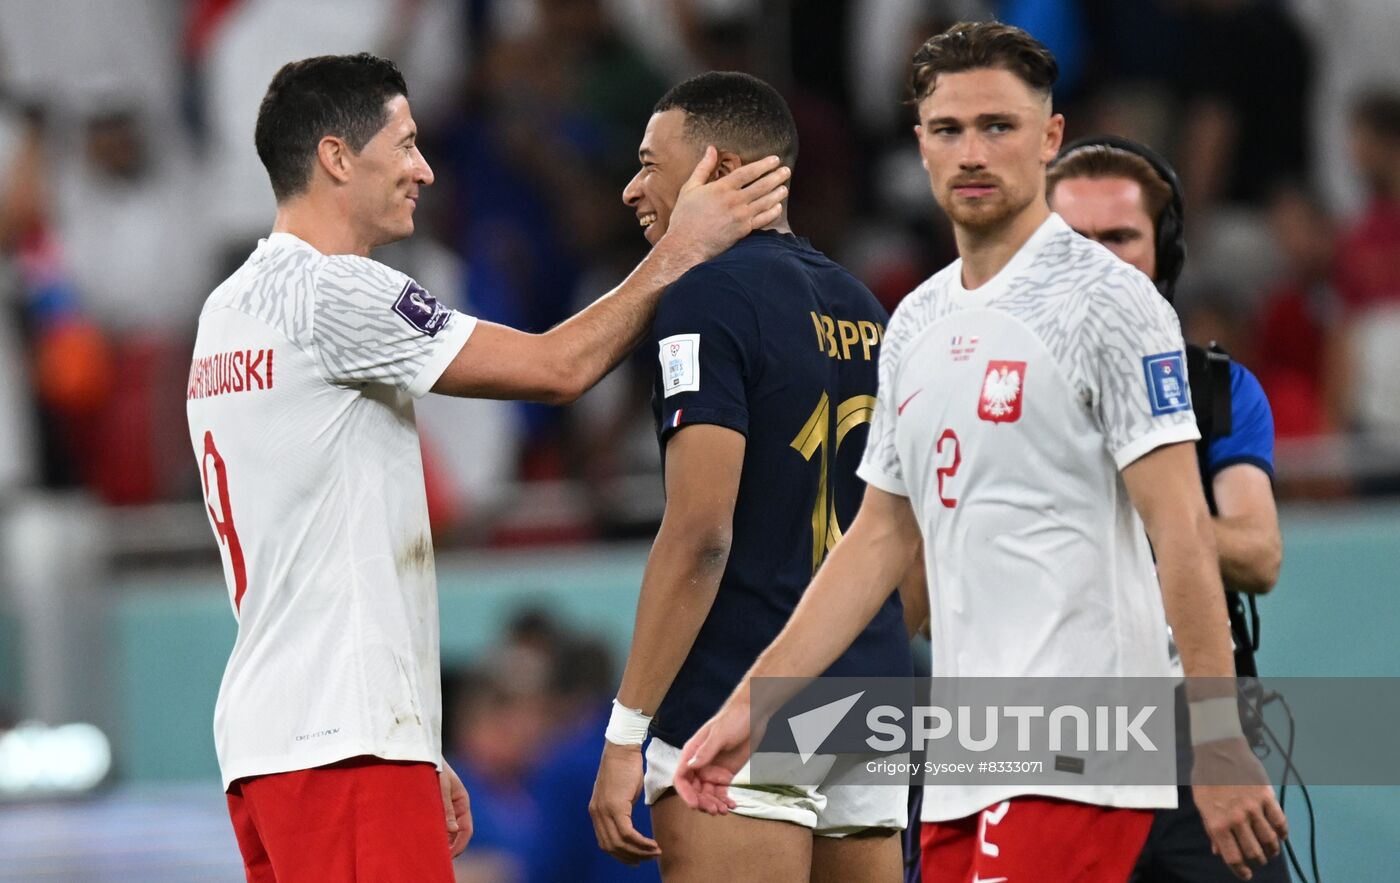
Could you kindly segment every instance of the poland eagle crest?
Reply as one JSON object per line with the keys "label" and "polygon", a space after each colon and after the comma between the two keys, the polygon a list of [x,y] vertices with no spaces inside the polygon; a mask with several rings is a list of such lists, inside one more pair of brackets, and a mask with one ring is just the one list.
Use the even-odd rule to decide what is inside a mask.
{"label": "poland eagle crest", "polygon": [[1026,362],[994,360],[989,362],[982,385],[978,413],[981,419],[992,422],[1016,422],[1021,415],[1022,393],[1026,369]]}

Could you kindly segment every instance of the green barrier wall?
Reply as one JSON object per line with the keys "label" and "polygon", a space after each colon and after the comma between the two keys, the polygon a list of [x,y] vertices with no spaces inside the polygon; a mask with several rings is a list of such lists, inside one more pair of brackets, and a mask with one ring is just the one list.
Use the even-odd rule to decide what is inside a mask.
{"label": "green barrier wall", "polygon": [[[1279,676],[1400,676],[1400,507],[1348,508],[1289,510],[1284,513],[1285,561],[1279,587],[1260,604],[1264,622],[1260,669]],[[112,680],[123,715],[114,739],[120,773],[134,780],[217,779],[210,723],[222,666],[234,637],[234,622],[217,572],[190,577],[131,582],[122,586],[115,621],[117,655]],[[623,546],[601,551],[446,557],[439,560],[444,665],[460,664],[490,646],[509,616],[524,606],[537,605],[611,640],[620,661],[626,649],[646,546]],[[1329,788],[1314,788],[1323,874],[1330,879],[1378,880],[1395,872],[1388,861],[1400,839],[1400,788]],[[1294,829],[1301,842],[1306,832],[1301,796],[1294,792],[1287,798]]]}
{"label": "green barrier wall", "polygon": [[[118,654],[113,680],[122,712],[119,732],[114,735],[118,769],[127,778],[151,781],[218,777],[211,730],[213,708],[223,667],[235,637],[235,624],[220,573],[212,572],[195,577],[171,578],[123,585],[115,623]],[[594,551],[454,556],[438,560],[441,624],[441,649],[444,667],[460,664],[491,647],[511,617],[523,608],[538,605],[564,621],[608,639],[619,662],[627,651],[646,546],[626,546]]]}

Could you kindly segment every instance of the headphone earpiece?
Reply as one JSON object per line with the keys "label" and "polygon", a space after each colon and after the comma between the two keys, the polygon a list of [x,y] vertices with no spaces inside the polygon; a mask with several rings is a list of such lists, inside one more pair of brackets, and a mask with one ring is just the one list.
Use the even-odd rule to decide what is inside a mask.
{"label": "headphone earpiece", "polygon": [[1169,302],[1173,301],[1175,285],[1184,267],[1187,249],[1185,238],[1182,188],[1176,172],[1164,158],[1143,144],[1123,137],[1108,135],[1096,135],[1079,139],[1065,146],[1051,164],[1051,169],[1077,150],[1090,147],[1107,147],[1121,150],[1139,157],[1147,162],[1170,189],[1171,198],[1154,223],[1156,234],[1155,245],[1158,288]]}

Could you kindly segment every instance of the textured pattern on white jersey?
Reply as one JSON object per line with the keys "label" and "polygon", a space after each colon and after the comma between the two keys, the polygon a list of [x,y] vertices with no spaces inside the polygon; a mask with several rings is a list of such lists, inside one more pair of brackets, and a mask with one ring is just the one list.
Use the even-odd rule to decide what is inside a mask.
{"label": "textured pattern on white jersey", "polygon": [[[1051,215],[996,277],[972,292],[962,288],[959,261],[923,284],[899,306],[886,332],[875,416],[859,473],[871,486],[908,497],[923,537],[929,592],[934,677],[1167,677],[1166,622],[1150,548],[1120,470],[1158,446],[1195,440],[1198,432],[1180,389],[1179,363],[1158,356],[1183,349],[1176,318],[1145,277]],[[1175,800],[1174,787],[1074,784],[1071,777],[1063,786],[942,786],[925,789],[924,821],[954,820],[1017,794],[1032,793],[1112,806],[1163,808]]]}
{"label": "textured pattern on white jersey", "polygon": [[210,313],[223,307],[238,310],[276,329],[289,340],[300,343],[310,342],[314,302],[315,264],[325,259],[309,247],[259,249],[260,264],[251,260],[239,268],[231,277],[218,287],[205,304],[204,313]]}
{"label": "textured pattern on white jersey", "polygon": [[[306,247],[268,249],[262,253],[262,266],[255,272],[247,265],[212,297],[206,311],[220,305],[238,309],[277,328],[291,340],[315,351],[325,380],[339,384],[383,383],[406,391],[427,363],[434,348],[425,345],[426,334],[393,310],[394,301],[414,282],[405,274],[369,258],[352,255],[323,256]],[[447,310],[440,331],[457,322],[471,319]]]}
{"label": "textured pattern on white jersey", "polygon": [[[430,350],[421,345],[425,334],[388,307],[412,282],[406,275],[370,259],[356,256],[336,256],[327,259],[318,279],[315,341],[322,366],[329,380],[340,383],[388,383],[405,390],[427,361]],[[458,320],[455,314],[447,319],[448,324]]]}
{"label": "textured pattern on white jersey", "polygon": [[1181,350],[1179,319],[1146,277],[1101,246],[1056,223],[1032,258],[1006,281],[1006,286],[979,303],[958,302],[960,260],[926,280],[898,305],[887,330],[880,364],[880,397],[864,460],[890,477],[903,481],[893,432],[898,403],[882,391],[892,389],[907,346],[929,326],[957,310],[975,306],[996,309],[1015,317],[1037,335],[1061,366],[1084,406],[1091,411],[1114,457],[1161,424],[1195,425],[1191,411],[1153,417],[1143,390],[1143,368],[1138,353],[1145,347],[1151,354]]}

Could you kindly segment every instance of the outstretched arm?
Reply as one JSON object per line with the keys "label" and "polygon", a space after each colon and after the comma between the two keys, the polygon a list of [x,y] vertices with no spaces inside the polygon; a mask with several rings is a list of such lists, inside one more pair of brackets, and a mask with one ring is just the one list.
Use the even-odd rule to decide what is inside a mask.
{"label": "outstretched arm", "polygon": [[665,235],[623,283],[579,313],[544,334],[531,334],[493,323],[481,322],[432,388],[434,392],[459,396],[540,401],[557,404],[571,402],[598,382],[638,343],[652,318],[661,293],[689,269],[718,254],[754,230],[770,224],[780,215],[790,173],[775,156],[758,160],[710,182],[719,159],[714,148],[709,147],[684,187]]}

